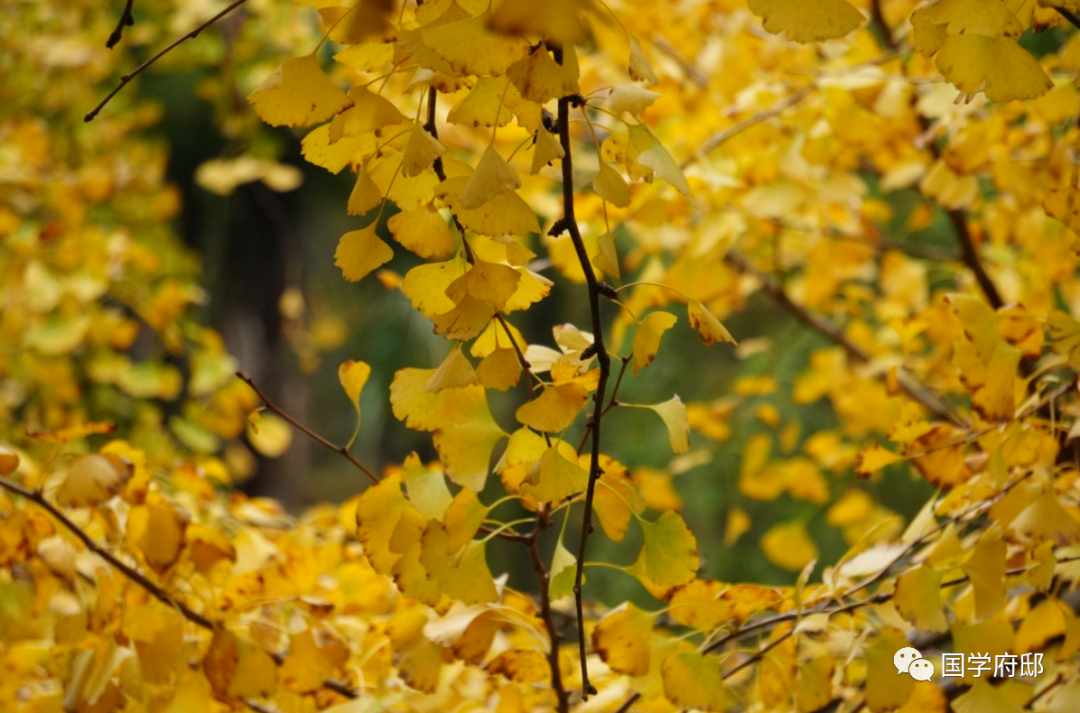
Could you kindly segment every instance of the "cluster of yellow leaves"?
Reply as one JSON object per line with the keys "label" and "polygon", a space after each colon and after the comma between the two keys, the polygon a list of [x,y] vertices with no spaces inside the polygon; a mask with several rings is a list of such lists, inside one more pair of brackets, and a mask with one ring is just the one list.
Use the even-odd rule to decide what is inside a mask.
{"label": "cluster of yellow leaves", "polygon": [[[1048,670],[1036,683],[958,680],[957,711],[1076,708],[1080,617],[1067,593],[1080,577],[1080,512],[1075,464],[1078,313],[1074,147],[1080,93],[1047,72],[1080,70],[1075,37],[1038,61],[1017,43],[1023,32],[1057,22],[1056,9],[1008,0],[883,1],[865,28],[866,3],[771,0],[676,4],[664,12],[612,10],[580,2],[436,0],[419,4],[301,0],[317,8],[325,34],[261,81],[248,98],[267,124],[305,128],[304,157],[333,173],[357,173],[346,211],[367,221],[340,238],[334,258],[349,282],[376,272],[452,343],[441,363],[397,371],[389,392],[393,413],[409,429],[431,433],[436,462],[412,455],[350,501],[289,518],[276,503],[213,492],[230,470],[215,456],[255,405],[214,335],[185,321],[185,308],[201,298],[160,224],[176,208],[159,182],[161,157],[130,138],[66,160],[39,117],[3,120],[0,178],[37,199],[0,206],[4,309],[0,326],[19,347],[1,358],[6,409],[37,438],[0,434],[0,472],[55,503],[96,546],[89,546],[27,499],[0,494],[0,671],[0,698],[34,710],[215,710],[251,702],[281,710],[596,709],[579,696],[586,664],[601,707],[725,710],[737,699],[760,711],[814,711],[860,699],[873,713],[947,710],[946,691],[896,674],[892,654],[920,635],[941,635],[932,656],[1041,652]],[[552,329],[554,347],[529,342],[507,319],[547,297],[556,284],[545,268],[580,286],[589,269],[619,298],[604,342],[616,369],[647,377],[656,358],[705,359],[673,348],[676,304],[705,345],[735,341],[722,323],[765,291],[834,345],[813,350],[794,384],[754,375],[735,380],[730,398],[701,392],[652,404],[599,403],[654,411],[676,457],[664,471],[619,463],[624,438],[606,422],[598,458],[577,444],[601,382],[597,334],[566,323]],[[751,532],[766,560],[799,576],[791,587],[700,578],[699,543],[684,520],[675,479],[711,460],[690,438],[727,441],[734,424],[747,429],[732,496],[723,539],[730,547]],[[566,527],[596,476],[591,514],[609,540],[634,544],[617,564],[657,600],[656,607],[588,608],[580,650],[549,610],[570,616],[578,561]],[[531,551],[540,578],[536,600],[488,564],[493,545],[533,547],[551,521],[565,524]],[[759,525],[759,502],[820,509],[851,549],[822,568],[811,514]],[[935,492],[909,524],[871,496],[854,474],[877,481],[911,472],[910,487]],[[86,411],[85,382],[124,394],[135,406],[117,422],[123,441]],[[269,456],[289,448],[289,424],[264,411],[247,420],[248,442]],[[564,234],[563,211],[551,188],[571,150],[581,242]],[[265,163],[203,169],[209,185],[287,181]],[[910,234],[947,224],[960,246],[928,268]],[[153,332],[164,355],[192,354],[188,381],[159,358],[134,363],[130,348],[142,331]],[[359,428],[368,364],[350,360],[338,372]],[[825,398],[837,425],[805,433],[798,415]],[[748,338],[735,353],[749,362],[787,354],[786,346]],[[391,239],[424,261],[401,276],[383,267],[395,257]],[[488,396],[520,387],[512,420],[497,418]],[[146,400],[183,397],[163,444],[161,410]],[[116,551],[150,586],[119,576],[104,553]],[[555,101],[574,104],[573,126],[552,126]],[[100,224],[96,208],[116,197],[115,216]],[[896,217],[891,193],[916,207]],[[819,51],[788,42],[833,41]],[[525,520],[501,514],[515,503]]]}

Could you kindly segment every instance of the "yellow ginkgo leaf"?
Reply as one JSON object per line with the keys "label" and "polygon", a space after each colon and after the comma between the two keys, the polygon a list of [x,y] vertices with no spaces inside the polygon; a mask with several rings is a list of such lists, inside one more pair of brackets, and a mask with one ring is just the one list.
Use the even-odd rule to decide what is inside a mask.
{"label": "yellow ginkgo leaf", "polygon": [[927,566],[922,565],[904,574],[898,579],[893,601],[900,615],[915,627],[920,632],[932,632],[939,633],[947,630],[948,624],[944,615],[941,597],[941,574]]}
{"label": "yellow ginkgo leaf", "polygon": [[446,484],[444,475],[437,471],[431,471],[424,467],[417,454],[413,451],[405,460],[402,466],[402,475],[409,500],[425,518],[441,520],[453,499]]}
{"label": "yellow ginkgo leaf", "polygon": [[979,92],[984,92],[989,100],[1002,102],[1039,97],[1052,87],[1052,82],[1036,59],[1011,38],[966,34],[949,37],[938,52],[935,59],[936,66],[945,78],[959,89],[964,97],[969,99]]}
{"label": "yellow ginkgo leaf", "polygon": [[460,195],[460,204],[467,209],[476,209],[498,195],[517,189],[521,186],[521,180],[517,173],[510,167],[495,148],[493,144],[489,144]]}
{"label": "yellow ginkgo leaf", "polygon": [[663,333],[674,326],[677,321],[677,317],[667,312],[653,312],[646,316],[637,326],[633,341],[633,373],[637,374],[639,370],[651,364],[659,349]]}
{"label": "yellow ginkgo leaf", "polygon": [[422,125],[416,124],[410,132],[408,141],[406,145],[401,166],[401,174],[406,177],[414,177],[429,169],[437,158],[441,157],[446,150],[439,141],[432,136]]}
{"label": "yellow ginkgo leaf", "polygon": [[247,437],[249,442],[255,450],[266,457],[275,458],[280,456],[287,451],[292,441],[292,428],[285,420],[275,414],[257,411],[252,413],[248,420],[247,429]]}
{"label": "yellow ginkgo leaf", "polygon": [[289,652],[280,668],[280,672],[283,682],[300,693],[310,693],[319,689],[327,679],[332,677],[336,669],[344,663],[349,650],[339,643],[331,642],[327,645],[320,645],[312,629],[307,628],[290,637]]}
{"label": "yellow ginkgo leaf", "polygon": [[638,558],[629,571],[640,578],[657,587],[672,587],[685,584],[693,579],[700,564],[697,548],[697,541],[681,516],[673,510],[661,514],[654,523],[639,519],[643,535],[643,544]]}
{"label": "yellow ginkgo leaf", "polygon": [[900,632],[893,628],[884,628],[864,650],[866,661],[866,702],[871,711],[893,711],[906,703],[911,696],[916,682],[908,675],[898,674],[895,658],[900,649],[911,646]]}
{"label": "yellow ginkgo leaf", "polygon": [[649,409],[655,411],[662,419],[668,432],[670,446],[675,453],[686,453],[689,449],[689,437],[690,429],[687,409],[678,395],[669,400],[656,405],[642,405],[622,404],[629,407]]}
{"label": "yellow ginkgo leaf", "polygon": [[442,363],[434,372],[425,387],[428,392],[436,393],[448,388],[459,388],[479,384],[479,380],[475,370],[461,351],[460,346],[455,346],[448,354]]}
{"label": "yellow ginkgo leaf", "polygon": [[458,388],[449,388],[436,392],[429,391],[427,386],[436,371],[407,368],[396,372],[390,388],[390,399],[394,415],[412,430],[434,431],[449,424],[465,423],[490,417],[483,387],[477,385]]}
{"label": "yellow ginkgo leaf", "polygon": [[472,177],[458,176],[443,182],[437,190],[437,195],[445,198],[447,204],[464,227],[481,235],[492,236],[515,235],[519,236],[539,232],[539,224],[536,214],[526,201],[515,191],[508,191],[498,194],[475,209],[467,209],[462,203],[459,197]]}
{"label": "yellow ginkgo leaf", "polygon": [[530,169],[530,173],[535,175],[546,166],[553,162],[561,159],[564,155],[564,150],[558,139],[544,127],[537,129],[535,145]]}
{"label": "yellow ginkgo leaf", "polygon": [[[632,515],[640,515],[645,509],[645,503],[626,467],[602,454],[600,461],[602,473],[594,494],[593,507],[604,533],[615,542],[623,541]],[[583,453],[578,464],[587,469],[591,463],[591,456]]]}
{"label": "yellow ginkgo leaf", "polygon": [[485,545],[482,540],[471,541],[460,551],[451,551],[448,546],[449,536],[442,524],[436,521],[429,521],[423,534],[420,560],[432,580],[448,595],[466,604],[479,604],[493,601],[498,597],[494,582],[486,561]]}
{"label": "yellow ginkgo leaf", "polygon": [[359,86],[349,90],[348,97],[352,102],[353,106],[336,115],[331,122],[328,129],[328,140],[331,145],[335,144],[344,137],[351,137],[378,131],[387,126],[407,123],[407,119],[390,100],[372,92],[365,86]]}
{"label": "yellow ginkgo leaf", "polygon": [[974,592],[976,620],[982,621],[1000,609],[1005,602],[1006,580],[1006,559],[1007,547],[1002,538],[1001,527],[997,524],[984,531],[966,563],[962,567],[964,572],[969,578]]}
{"label": "yellow ginkgo leaf", "polygon": [[511,649],[501,653],[487,665],[487,673],[492,674],[500,674],[513,681],[525,684],[538,684],[545,681],[550,673],[546,659],[541,652],[531,649]]}
{"label": "yellow ginkgo leaf", "polygon": [[870,449],[859,454],[856,469],[857,474],[863,478],[867,478],[874,473],[892,464],[903,461],[904,457],[891,451],[885,449],[879,444],[874,444]]}
{"label": "yellow ginkgo leaf", "polygon": [[233,699],[260,698],[271,695],[277,687],[278,669],[272,657],[252,642],[242,639],[226,629],[216,629],[210,647],[202,662],[205,673],[216,693],[220,696]]}
{"label": "yellow ginkgo leaf", "polygon": [[[650,169],[685,195],[689,195],[691,191],[682,170],[665,148],[655,137],[644,124],[633,124],[629,130],[629,140],[628,161],[646,169]],[[635,177],[634,170],[629,170],[631,178]]]}
{"label": "yellow ginkgo leaf", "polygon": [[163,572],[174,564],[185,546],[185,532],[188,521],[188,514],[170,505],[162,503],[148,502],[149,503],[132,508],[128,516],[127,525],[127,537],[143,554],[148,564],[157,572]]}
{"label": "yellow ginkgo leaf", "polygon": [[582,16],[584,10],[591,9],[591,0],[552,0],[544,4],[542,12],[538,12],[534,0],[505,0],[498,4],[490,18],[490,27],[504,34],[547,38],[562,45],[571,45],[586,38],[586,29]]}
{"label": "yellow ginkgo leaf", "polygon": [[554,99],[579,93],[577,62],[565,62],[562,66],[554,60],[546,46],[541,43],[538,48],[512,65],[507,70],[507,76],[525,100],[543,104]]}
{"label": "yellow ginkgo leaf", "polygon": [[384,199],[381,191],[366,169],[362,169],[358,174],[356,182],[347,202],[347,212],[351,215],[363,215],[380,205]]}
{"label": "yellow ginkgo leaf", "polygon": [[639,115],[662,95],[632,84],[626,84],[613,87],[608,96],[609,107],[615,114],[620,115],[625,112],[635,116]]}
{"label": "yellow ginkgo leaf", "polygon": [[688,305],[688,314],[690,326],[697,330],[702,341],[708,346],[719,342],[737,344],[735,340],[730,333],[716,317],[698,300],[689,300]]}
{"label": "yellow ginkgo leaf", "polygon": [[632,604],[627,603],[618,609],[610,613],[596,625],[592,637],[594,650],[598,652],[603,660],[615,672],[631,676],[643,676],[649,672],[650,666],[651,641],[655,623],[656,615],[639,609]]}
{"label": "yellow ginkgo leaf", "polygon": [[393,249],[376,235],[376,224],[373,223],[367,227],[346,233],[340,238],[335,253],[335,265],[341,269],[345,280],[352,282],[359,281],[373,270],[389,261],[393,256]]}
{"label": "yellow ginkgo leaf", "polygon": [[483,358],[476,371],[481,384],[487,389],[505,391],[517,385],[522,373],[522,368],[516,352],[513,348],[498,348]]}
{"label": "yellow ginkgo leaf", "polygon": [[513,114],[503,100],[504,94],[507,90],[508,79],[502,78],[480,77],[471,91],[451,109],[447,116],[447,123],[476,127],[504,126],[513,119]]}
{"label": "yellow ginkgo leaf", "polygon": [[505,73],[508,67],[528,52],[530,43],[522,37],[502,35],[491,31],[488,27],[490,17],[487,13],[471,18],[455,4],[451,4],[451,8],[432,24],[401,37],[398,44],[423,66],[442,72],[481,76],[499,76]]}
{"label": "yellow ginkgo leaf", "polygon": [[515,414],[518,421],[539,431],[556,432],[566,429],[573,421],[584,405],[588,395],[587,390],[575,382],[553,386],[545,387],[540,396],[518,408]]}
{"label": "yellow ginkgo leaf", "polygon": [[675,591],[670,600],[669,614],[676,623],[702,631],[711,632],[733,618],[734,605],[723,596],[728,587],[720,582],[708,579],[695,579]]}
{"label": "yellow ginkgo leaf", "polygon": [[576,567],[577,559],[565,546],[561,538],[557,542],[549,572],[549,596],[553,602],[568,596],[572,594],[576,576]]}
{"label": "yellow ginkgo leaf", "polygon": [[629,69],[628,69],[630,77],[636,81],[641,81],[651,84],[656,84],[658,79],[649,62],[638,39],[632,35],[627,35],[630,47]]}
{"label": "yellow ginkgo leaf", "polygon": [[804,524],[798,521],[777,524],[769,529],[762,538],[760,543],[762,551],[770,562],[790,571],[799,571],[812,561],[818,558],[818,548],[807,532]]}
{"label": "yellow ginkgo leaf", "polygon": [[352,105],[352,100],[336,85],[327,78],[318,63],[315,53],[300,57],[288,59],[249,96],[249,101],[262,119],[272,126],[309,126],[323,121]]}
{"label": "yellow ginkgo leaf", "polygon": [[0,444],[0,476],[6,476],[16,471],[20,463],[20,459],[18,454],[5,447]]}
{"label": "yellow ginkgo leaf", "polygon": [[357,415],[356,426],[356,431],[359,431],[361,419],[360,400],[360,395],[371,374],[371,367],[366,363],[361,361],[347,360],[340,365],[338,372],[339,380],[348,398],[353,405]]}
{"label": "yellow ginkgo leaf", "polygon": [[864,21],[863,15],[854,7],[845,0],[823,0],[819,2],[807,3],[796,0],[749,0],[749,5],[752,12],[763,18],[765,30],[774,34],[785,33],[788,39],[801,43],[814,42],[842,37],[859,27]]}
{"label": "yellow ginkgo leaf", "polygon": [[[126,483],[132,478],[134,471],[132,464],[113,454],[94,454],[78,456],[69,468],[68,473],[56,494],[57,503],[65,507],[91,507],[102,503],[121,491]],[[16,467],[18,463],[17,456],[12,455]],[[13,462],[8,460],[9,466]]]}
{"label": "yellow ginkgo leaf", "polygon": [[630,202],[630,189],[620,173],[609,164],[601,159],[599,171],[593,179],[593,189],[601,198],[617,207],[627,207]]}
{"label": "yellow ginkgo leaf", "polygon": [[661,675],[665,697],[683,709],[697,709],[722,713],[726,706],[726,687],[721,671],[714,658],[695,651],[672,652],[665,657],[661,666]]}
{"label": "yellow ginkgo leaf", "polygon": [[538,502],[549,502],[558,501],[585,490],[588,484],[589,473],[577,464],[577,455],[572,446],[564,441],[560,441],[554,446],[548,448],[529,470],[521,487],[521,493],[534,497]]}

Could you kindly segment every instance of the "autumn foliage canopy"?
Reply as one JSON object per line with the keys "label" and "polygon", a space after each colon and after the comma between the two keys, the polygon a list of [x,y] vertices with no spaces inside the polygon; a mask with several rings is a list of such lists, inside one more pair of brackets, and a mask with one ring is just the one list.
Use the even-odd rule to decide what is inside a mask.
{"label": "autumn foliage canopy", "polygon": [[[991,712],[1080,711],[1080,90],[1080,4],[1074,0],[546,0],[258,0],[231,2],[45,0],[5,4],[0,38],[0,711],[499,711]],[[379,391],[363,350],[334,368],[355,419],[348,442],[327,439],[271,399],[203,320],[200,263],[171,227],[184,208],[165,175],[169,150],[154,133],[162,112],[137,86],[148,75],[196,69],[204,76],[195,91],[236,143],[274,126],[314,165],[353,186],[340,212],[356,217],[325,257],[348,283],[375,283],[443,338],[439,359],[412,353]],[[295,513],[237,488],[256,458],[278,457],[297,439],[313,439],[353,469],[352,498]],[[710,579],[699,572],[752,530],[760,504],[810,503],[847,551],[826,559],[805,518],[779,519],[755,535],[760,555],[789,574],[786,586]],[[790,362],[791,379],[765,371],[649,402],[623,401],[625,388],[662,367],[705,371],[718,360],[747,361],[767,353]],[[1038,676],[966,675],[922,681],[896,673],[894,652],[913,645],[941,670],[941,655],[1042,654]],[[252,180],[283,191],[297,182],[297,169],[257,149],[203,164],[198,182],[221,193]],[[409,430],[431,434],[426,447],[393,464],[354,446],[378,400]],[[718,537],[695,537],[682,511],[701,478],[731,483]],[[762,315],[787,314],[816,340],[801,353],[759,330]],[[600,569],[617,570],[640,596],[619,606],[588,581]],[[634,433],[661,431],[666,469],[635,462]],[[887,481],[927,495],[912,517],[878,495]],[[700,467],[709,446],[738,438],[737,468]],[[490,565],[496,551],[527,560],[532,579],[517,581]],[[572,312],[553,315],[543,306],[561,291]],[[543,338],[527,338],[524,321],[547,318]],[[680,332],[697,336],[687,349],[670,347]],[[787,414],[813,408],[820,425]]]}

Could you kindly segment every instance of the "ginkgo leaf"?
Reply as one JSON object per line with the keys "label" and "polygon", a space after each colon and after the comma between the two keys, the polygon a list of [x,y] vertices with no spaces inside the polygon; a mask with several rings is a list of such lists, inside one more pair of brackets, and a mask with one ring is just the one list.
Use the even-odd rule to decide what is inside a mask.
{"label": "ginkgo leaf", "polygon": [[455,3],[440,19],[428,26],[402,36],[398,44],[423,66],[439,71],[466,75],[487,76],[498,76],[504,74],[508,67],[528,52],[529,44],[524,38],[498,34],[487,29],[491,17],[485,14],[469,18]]}
{"label": "ginkgo leaf", "polygon": [[[635,124],[629,128],[629,160],[653,171],[683,194],[689,195],[691,191],[682,170],[663,146],[643,124]],[[632,170],[629,174],[634,177]]]}
{"label": "ginkgo leaf", "polygon": [[695,651],[672,652],[664,658],[661,668],[661,675],[665,697],[684,709],[698,709],[722,713],[726,707],[726,694],[727,688],[720,669],[712,658]]}
{"label": "ginkgo leaf", "polygon": [[572,594],[575,581],[577,558],[564,546],[561,537],[555,547],[549,572],[549,596],[553,602],[568,596]]}
{"label": "ginkgo leaf", "polygon": [[781,523],[769,529],[762,538],[760,543],[762,551],[768,560],[781,567],[790,571],[800,571],[808,564],[819,557],[818,548],[807,532],[804,524],[798,520],[785,523]]}
{"label": "ginkgo leaf", "polygon": [[367,227],[346,233],[340,238],[335,253],[335,265],[341,269],[345,280],[352,282],[359,281],[373,270],[389,261],[393,256],[393,249],[376,235],[376,224],[373,223]]}
{"label": "ginkgo leaf", "polygon": [[516,352],[513,348],[498,348],[483,358],[476,371],[481,384],[487,389],[505,391],[517,385],[522,373],[522,368]]}
{"label": "ginkgo leaf", "polygon": [[444,217],[432,205],[426,205],[412,211],[404,211],[396,214],[388,220],[387,226],[396,241],[408,250],[425,259],[437,259],[449,256],[454,251],[454,237]]}
{"label": "ginkgo leaf", "polygon": [[443,474],[437,471],[431,471],[424,467],[416,453],[412,452],[405,460],[402,466],[402,475],[409,500],[425,518],[441,520],[453,499],[446,484]]}
{"label": "ginkgo leaf", "polygon": [[982,91],[989,100],[1002,102],[1039,97],[1052,87],[1052,82],[1038,62],[1014,40],[1007,37],[988,37],[971,34],[948,37],[936,55],[935,64],[947,80],[958,88],[967,99]]}
{"label": "ginkgo leaf", "polygon": [[469,178],[460,196],[460,204],[467,209],[476,209],[500,194],[515,190],[521,186],[521,179],[496,150],[493,144],[489,144],[475,170]]}
{"label": "ginkgo leaf", "polygon": [[651,643],[656,615],[639,609],[628,603],[604,617],[593,630],[592,638],[594,650],[598,652],[603,660],[615,672],[631,676],[643,676],[649,672],[650,664]]}
{"label": "ginkgo leaf", "polygon": [[8,476],[18,469],[20,462],[20,458],[18,454],[1,445],[0,446],[0,476]]}
{"label": "ginkgo leaf", "polygon": [[300,57],[288,59],[247,98],[259,116],[271,126],[309,126],[323,121],[352,105],[352,100],[338,87],[326,77],[318,63],[315,53]]}
{"label": "ginkgo leaf", "polygon": [[1005,599],[1006,545],[1003,540],[1000,526],[994,526],[983,533],[973,550],[969,559],[963,566],[963,570],[970,580],[974,592],[976,621],[982,621],[1000,609]]}
{"label": "ginkgo leaf", "polygon": [[347,202],[347,212],[351,215],[363,215],[380,205],[383,200],[383,195],[379,188],[366,170],[361,170],[358,174],[356,182]]}
{"label": "ginkgo leaf", "polygon": [[127,525],[127,535],[130,541],[141,550],[148,564],[157,572],[162,573],[174,564],[185,546],[185,532],[189,518],[187,513],[167,504],[152,502],[132,508],[128,516]]}
{"label": "ginkgo leaf", "polygon": [[356,86],[347,93],[353,106],[333,117],[328,129],[328,140],[331,145],[335,144],[345,137],[352,137],[379,131],[385,127],[404,123],[408,121],[392,101],[371,91],[365,86]]}
{"label": "ginkgo leaf", "polygon": [[[74,460],[63,482],[56,493],[57,502],[64,507],[93,507],[106,501],[119,492],[135,473],[131,463],[114,454],[93,454],[80,456]],[[18,465],[17,456],[13,464]],[[8,460],[9,465],[13,462]]]}
{"label": "ginkgo leaf", "polygon": [[888,466],[904,460],[903,456],[887,450],[883,448],[880,444],[875,444],[868,450],[859,454],[856,471],[860,477],[866,478]]}
{"label": "ginkgo leaf", "polygon": [[416,124],[410,132],[405,149],[401,166],[402,175],[409,177],[417,176],[433,166],[434,161],[445,153],[445,147],[436,139],[420,124]]}
{"label": "ginkgo leaf", "polygon": [[765,29],[774,34],[785,33],[788,39],[801,43],[814,42],[842,37],[859,27],[864,21],[863,15],[845,0],[826,0],[810,4],[794,0],[748,0],[751,11],[763,18]]}
{"label": "ginkgo leaf", "polygon": [[630,54],[628,71],[631,78],[637,81],[641,81],[651,84],[656,84],[658,79],[649,62],[637,38],[628,34],[627,36],[630,47]]}
{"label": "ginkgo leaf", "polygon": [[530,495],[540,502],[558,501],[585,490],[588,484],[589,473],[578,465],[576,453],[571,445],[561,440],[554,446],[548,448],[529,470],[521,487],[522,494]]}
{"label": "ginkgo leaf", "polygon": [[893,628],[883,628],[864,650],[866,661],[866,702],[871,711],[892,711],[905,704],[911,696],[916,682],[908,675],[898,674],[895,658],[900,649],[911,646],[902,634]]}
{"label": "ginkgo leaf", "polygon": [[609,108],[616,114],[628,113],[637,117],[662,95],[632,84],[625,84],[613,86],[608,97]]}
{"label": "ginkgo leaf", "polygon": [[560,64],[553,59],[546,46],[541,44],[538,48],[512,65],[507,70],[507,77],[514,85],[525,100],[543,104],[554,99],[574,94],[579,92],[576,61],[565,61],[570,58],[564,58],[564,64]]}
{"label": "ginkgo leaf", "polygon": [[246,435],[249,443],[259,453],[267,457],[273,458],[280,457],[288,450],[292,442],[292,428],[284,419],[272,413],[262,412],[253,412],[248,420]]}
{"label": "ginkgo leaf", "polygon": [[594,191],[602,198],[617,207],[627,207],[630,202],[630,188],[619,172],[601,159],[599,172],[594,177],[592,182]]}
{"label": "ginkgo leaf", "polygon": [[[632,516],[641,514],[645,509],[645,505],[626,467],[602,455],[600,462],[602,473],[595,489],[593,504],[594,511],[605,534],[613,541],[619,542],[623,540]],[[584,468],[589,465],[592,457],[586,453],[579,464]]]}
{"label": "ginkgo leaf", "polygon": [[675,622],[702,631],[711,632],[733,618],[733,604],[722,597],[728,587],[718,581],[707,579],[695,579],[675,591],[670,600],[669,614]]}
{"label": "ginkgo leaf", "polygon": [[663,421],[668,432],[669,443],[674,453],[686,453],[689,449],[689,437],[690,429],[687,409],[678,395],[669,400],[656,405],[642,405],[622,404],[626,406],[649,409],[656,412]]}
{"label": "ginkgo leaf", "polygon": [[688,305],[688,315],[690,326],[697,330],[702,341],[708,346],[719,342],[737,344],[734,338],[723,325],[699,300],[689,300]]}
{"label": "ginkgo leaf", "polygon": [[253,643],[242,639],[226,629],[216,629],[210,647],[203,661],[203,668],[215,691],[221,696],[237,699],[266,697],[273,693],[277,686],[278,670],[272,657]]}
{"label": "ginkgo leaf", "polygon": [[357,503],[355,514],[357,529],[357,537],[363,548],[364,553],[374,569],[381,574],[390,575],[394,564],[401,555],[391,550],[391,540],[396,526],[403,513],[410,505],[401,492],[401,483],[399,475],[390,475],[363,492]]}
{"label": "ginkgo leaf", "polygon": [[665,511],[654,523],[639,519],[643,535],[643,545],[638,558],[630,572],[658,587],[667,587],[685,584],[693,579],[700,564],[697,549],[697,541],[679,514],[673,511]]}
{"label": "ginkgo leaf", "polygon": [[678,319],[675,315],[665,312],[653,312],[646,316],[638,325],[635,332],[633,342],[633,373],[637,374],[639,370],[651,364],[659,349],[663,333],[674,326]]}
{"label": "ginkgo leaf", "polygon": [[308,628],[291,636],[288,655],[280,668],[280,674],[283,682],[298,692],[309,693],[318,690],[326,680],[332,677],[336,669],[344,663],[348,655],[348,649],[339,644],[320,645],[312,629]]}
{"label": "ginkgo leaf", "polygon": [[555,161],[562,159],[565,154],[563,147],[557,138],[545,128],[541,127],[537,130],[534,150],[530,169],[530,173],[535,175],[546,166]]}
{"label": "ginkgo leaf", "polygon": [[587,31],[582,19],[582,11],[589,8],[592,3],[579,0],[553,0],[545,4],[542,12],[538,12],[535,3],[530,0],[505,0],[498,4],[490,18],[490,26],[495,30],[506,34],[548,38],[562,45],[571,45],[584,39]]}
{"label": "ginkgo leaf", "polygon": [[545,387],[542,393],[535,399],[528,402],[517,409],[516,416],[518,421],[539,431],[556,432],[564,430],[573,422],[588,398],[588,392],[578,383],[568,383],[555,386]]}
{"label": "ginkgo leaf", "polygon": [[488,674],[500,674],[513,681],[525,684],[536,684],[546,681],[550,670],[544,656],[538,651],[530,649],[511,649],[501,653],[487,665]]}
{"label": "ginkgo leaf", "polygon": [[940,594],[942,577],[937,571],[923,565],[904,574],[898,579],[893,600],[898,612],[920,632],[944,632],[949,628],[945,618]]}
{"label": "ginkgo leaf", "polygon": [[481,541],[471,541],[461,551],[451,552],[448,548],[449,536],[443,526],[436,521],[430,521],[425,529],[422,541],[421,562],[431,577],[444,592],[466,604],[478,604],[493,601],[497,598],[496,588],[486,561],[485,544]]}
{"label": "ginkgo leaf", "polygon": [[460,194],[468,183],[471,177],[460,176],[449,179],[441,184],[438,193],[441,197],[445,197],[448,205],[464,227],[482,235],[492,236],[513,235],[523,236],[532,233],[539,232],[539,223],[535,213],[520,195],[513,191],[508,191],[498,194],[475,209],[467,209],[460,203]]}
{"label": "ginkgo leaf", "polygon": [[371,374],[371,368],[367,363],[350,359],[341,364],[338,371],[339,381],[346,395],[359,416],[360,410],[359,402],[361,393]]}
{"label": "ginkgo leaf", "polygon": [[459,485],[478,492],[483,490],[490,469],[489,464],[494,448],[506,435],[488,412],[467,422],[440,429],[435,434],[433,441],[448,476]]}
{"label": "ginkgo leaf", "polygon": [[503,126],[513,121],[513,114],[503,99],[508,80],[505,78],[497,79],[489,77],[480,77],[471,91],[451,109],[447,116],[448,123],[477,127]]}
{"label": "ginkgo leaf", "polygon": [[436,393],[446,389],[454,389],[479,384],[479,380],[475,370],[464,355],[459,347],[454,347],[447,355],[443,362],[434,372],[425,387],[427,391]]}

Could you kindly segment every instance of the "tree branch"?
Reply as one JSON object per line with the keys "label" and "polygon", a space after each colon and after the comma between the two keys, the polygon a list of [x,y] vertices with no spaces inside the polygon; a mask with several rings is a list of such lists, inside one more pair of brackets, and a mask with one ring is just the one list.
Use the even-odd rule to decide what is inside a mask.
{"label": "tree branch", "polygon": [[557,698],[559,713],[569,713],[569,695],[562,680],[559,656],[559,647],[562,637],[554,620],[550,597],[550,575],[542,560],[538,545],[539,535],[550,525],[550,515],[542,508],[537,514],[536,526],[527,538],[526,542],[533,568],[537,577],[541,607],[541,615],[550,638],[550,646],[547,654],[552,686]]}
{"label": "tree branch", "polygon": [[[600,369],[597,388],[593,395],[594,405],[590,425],[592,436],[590,471],[586,494],[575,577],[574,589],[578,627],[583,696],[585,700],[597,690],[589,683],[586,657],[586,643],[582,591],[584,565],[588,538],[592,528],[592,510],[596,484],[602,473],[599,462],[601,443],[601,428],[606,390],[611,368],[610,357],[605,348],[599,304],[602,288],[591,265],[576,219],[574,207],[574,185],[569,113],[571,104],[580,104],[580,96],[561,97],[558,102],[558,132],[564,155],[561,161],[563,216],[557,225],[568,231],[587,282],[595,353]],[[560,50],[555,53],[555,59],[561,64],[563,55]]]}
{"label": "tree branch", "polygon": [[267,408],[288,422],[316,442],[341,455],[370,478],[373,483],[378,483],[381,479],[357,458],[351,454],[345,445],[336,445],[298,421],[270,400],[255,383],[252,378],[241,372],[237,372],[236,376],[252,388]]}
{"label": "tree branch", "polygon": [[1068,9],[1060,7],[1055,7],[1058,13],[1076,28],[1080,28],[1080,16]]}
{"label": "tree branch", "polygon": [[[774,299],[791,312],[802,322],[835,344],[843,348],[851,359],[864,363],[870,360],[870,355],[844,335],[839,328],[826,320],[813,314],[803,306],[794,302],[782,285],[770,276],[765,274],[753,266],[738,251],[730,250],[724,260],[740,271],[754,276]],[[959,427],[968,427],[967,422],[953,410],[946,401],[910,374],[902,373],[898,376],[900,387],[908,396],[921,404],[938,417],[948,421]],[[883,379],[887,376],[883,374],[878,376]]]}
{"label": "tree branch", "polygon": [[136,77],[168,53],[187,40],[195,38],[202,32],[244,4],[248,0],[236,0],[212,17],[177,39],[148,59],[131,72],[122,76],[120,82],[95,108],[85,115],[84,122],[91,122],[108,102]]}
{"label": "tree branch", "polygon": [[134,0],[126,0],[125,6],[117,25],[106,42],[106,47],[111,50],[121,41],[123,33],[125,27],[129,27],[134,25],[134,17],[132,12]]}

